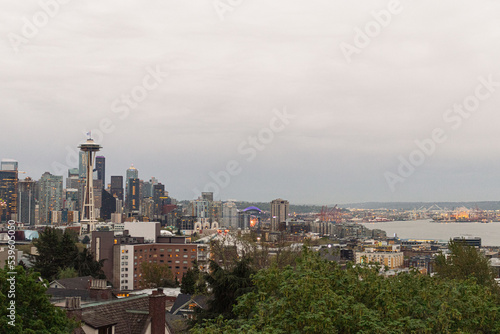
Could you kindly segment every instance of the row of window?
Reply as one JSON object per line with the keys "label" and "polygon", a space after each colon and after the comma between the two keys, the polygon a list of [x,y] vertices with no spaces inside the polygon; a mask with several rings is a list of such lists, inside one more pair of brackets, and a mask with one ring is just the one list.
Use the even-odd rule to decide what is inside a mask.
{"label": "row of window", "polygon": [[[157,249],[155,248],[150,248],[149,250],[150,252],[155,251],[156,253]],[[143,249],[138,249],[140,250],[135,249],[134,252],[142,252],[143,250]],[[190,250],[188,249],[183,249],[184,252],[188,252]],[[172,252],[173,249],[167,249],[168,252]],[[175,252],[180,252],[180,249],[175,249]],[[197,250],[195,249],[191,249],[192,252],[194,252]],[[144,251],[144,252],[148,252],[148,249],[144,249]],[[164,250],[165,249],[160,249],[160,252],[163,252]]]}

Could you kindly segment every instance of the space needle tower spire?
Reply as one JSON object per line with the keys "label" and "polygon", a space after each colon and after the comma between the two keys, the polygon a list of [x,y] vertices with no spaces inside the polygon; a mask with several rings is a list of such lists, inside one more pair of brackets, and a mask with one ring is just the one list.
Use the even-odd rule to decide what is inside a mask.
{"label": "space needle tower spire", "polygon": [[86,232],[89,233],[96,229],[96,222],[94,206],[93,177],[95,154],[102,148],[99,144],[95,143],[91,137],[91,132],[87,133],[88,137],[86,142],[81,144],[78,148],[85,153],[84,158],[86,171],[85,186],[83,202],[83,210],[81,222],[81,226],[80,233],[82,233],[83,226],[86,226]]}

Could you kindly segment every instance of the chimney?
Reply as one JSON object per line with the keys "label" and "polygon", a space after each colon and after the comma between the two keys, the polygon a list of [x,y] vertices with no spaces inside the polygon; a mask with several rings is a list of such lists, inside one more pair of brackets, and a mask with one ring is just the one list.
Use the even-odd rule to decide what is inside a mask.
{"label": "chimney", "polygon": [[72,318],[78,322],[82,320],[81,298],[82,297],[66,297],[65,304],[66,313],[68,318]]}
{"label": "chimney", "polygon": [[149,297],[149,315],[151,318],[151,334],[165,334],[165,323],[166,319],[165,316],[166,300],[166,296],[163,292],[163,289],[159,288],[153,292]]}
{"label": "chimney", "polygon": [[89,294],[90,298],[94,300],[108,300],[112,299],[112,294],[111,289],[107,287],[107,281],[103,279],[91,279],[90,281],[90,285]]}

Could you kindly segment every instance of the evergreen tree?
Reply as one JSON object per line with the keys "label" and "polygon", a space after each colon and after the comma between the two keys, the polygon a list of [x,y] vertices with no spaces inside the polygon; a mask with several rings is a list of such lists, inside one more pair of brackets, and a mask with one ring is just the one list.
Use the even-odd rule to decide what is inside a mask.
{"label": "evergreen tree", "polygon": [[467,244],[463,241],[459,241],[449,240],[448,247],[450,253],[447,258],[444,254],[438,255],[435,260],[436,263],[435,268],[437,275],[442,278],[449,279],[453,279],[466,280],[472,278],[476,280],[478,284],[490,287],[498,291],[498,285],[495,281],[493,272],[489,264],[489,260],[476,248]]}
{"label": "evergreen tree", "polygon": [[41,232],[39,233],[39,237],[33,241],[33,245],[37,248],[38,255],[32,255],[31,257],[34,264],[33,270],[39,272],[44,279],[53,280],[61,267],[67,267],[62,264],[60,249],[61,231],[51,228],[46,228]]}
{"label": "evergreen tree", "polygon": [[77,272],[79,277],[84,276],[91,276],[95,278],[102,279],[106,278],[102,269],[104,260],[96,261],[92,253],[85,247],[82,252],[78,253],[75,263],[74,267]]}
{"label": "evergreen tree", "polygon": [[207,292],[207,284],[205,278],[203,274],[200,270],[196,259],[193,263],[192,268],[189,269],[186,274],[183,275],[181,286],[181,293],[189,294],[193,295],[206,294]]}
{"label": "evergreen tree", "polygon": [[229,270],[223,268],[213,261],[210,262],[210,273],[206,275],[206,280],[212,293],[212,297],[208,302],[208,309],[204,310],[198,310],[196,321],[201,322],[205,319],[217,318],[219,315],[227,319],[234,318],[233,307],[236,303],[237,298],[249,292],[253,291],[253,287],[252,276],[255,272],[251,265],[251,258],[243,258],[237,262],[233,269]]}

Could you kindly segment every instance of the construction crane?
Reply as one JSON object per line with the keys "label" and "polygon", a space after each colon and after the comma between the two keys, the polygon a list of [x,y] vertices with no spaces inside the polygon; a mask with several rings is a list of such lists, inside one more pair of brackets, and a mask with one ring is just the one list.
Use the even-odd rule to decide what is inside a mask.
{"label": "construction crane", "polygon": [[322,206],[321,212],[318,215],[319,220],[322,222],[327,222],[340,223],[342,220],[342,214],[341,209],[337,207],[337,205],[336,204],[333,208],[329,209],[328,206]]}

